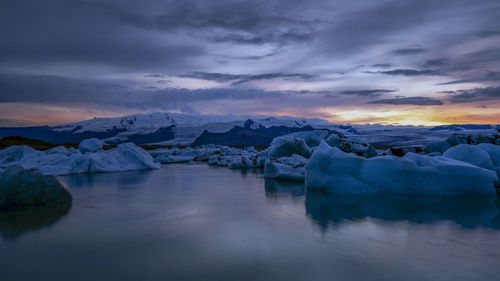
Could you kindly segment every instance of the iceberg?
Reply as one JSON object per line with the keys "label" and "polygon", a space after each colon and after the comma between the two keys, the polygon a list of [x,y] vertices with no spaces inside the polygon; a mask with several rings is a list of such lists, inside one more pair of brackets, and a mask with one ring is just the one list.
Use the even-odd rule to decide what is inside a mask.
{"label": "iceberg", "polygon": [[0,208],[7,209],[19,207],[34,206],[57,206],[71,203],[72,199],[71,195],[66,189],[55,177],[43,175],[35,171],[25,169],[18,165],[11,165],[4,170],[0,176]]}
{"label": "iceberg", "polygon": [[493,144],[500,145],[500,133],[496,132],[485,134],[467,134],[463,133],[461,134],[455,133],[449,136],[445,141],[433,142],[428,144],[425,148],[426,153],[438,152],[443,153],[450,148],[457,145],[462,144],[479,145],[477,144],[488,143]]}
{"label": "iceberg", "polygon": [[469,163],[473,165],[494,171],[497,175],[498,179],[495,183],[496,187],[500,186],[500,146],[495,145],[490,143],[483,143],[476,145],[471,145],[461,144],[453,147],[445,151],[443,156],[457,160]]}
{"label": "iceberg", "polygon": [[445,151],[443,156],[457,160],[469,163],[476,166],[491,170],[493,169],[493,164],[491,159],[488,153],[483,150],[478,146],[474,145],[461,144],[456,146],[452,147]]}
{"label": "iceberg", "polygon": [[305,175],[305,171],[304,167],[295,167],[275,162],[268,161],[265,165],[264,177],[270,179],[279,179],[295,181],[304,181]]}
{"label": "iceberg", "polygon": [[492,171],[460,161],[441,156],[434,157],[416,154],[411,152],[400,158],[393,156],[381,156],[370,158],[363,158],[350,153],[346,153],[323,142],[315,150],[305,167],[306,172],[305,177],[306,187],[310,189],[321,190],[332,193],[349,194],[380,194],[384,193],[399,194],[472,195],[496,194],[494,184],[498,176]]}
{"label": "iceberg", "polygon": [[191,162],[194,158],[195,157],[191,156],[173,155],[167,154],[163,154],[155,158],[155,161],[159,162],[163,164],[183,163],[187,163]]}
{"label": "iceberg", "polygon": [[175,163],[202,162],[208,162],[208,164],[217,166],[226,167],[233,169],[241,169],[263,167],[263,155],[253,147],[248,147],[241,149],[218,145],[204,145],[197,147],[187,147],[185,148],[175,147],[168,149],[160,149],[151,151],[150,153],[156,161],[166,164]]}
{"label": "iceberg", "polygon": [[137,146],[131,143],[120,144],[116,148],[108,150],[101,150],[97,149],[96,142],[87,142],[83,140],[84,153],[80,150],[76,150],[72,148],[59,147],[45,151],[39,151],[27,146],[12,146],[0,151],[0,167],[5,167],[15,164],[19,165],[26,169],[34,169],[45,175],[61,175],[77,173],[104,172],[111,172],[146,169],[156,169],[160,168],[160,164],[156,162],[148,152]]}
{"label": "iceberg", "polygon": [[80,143],[78,148],[81,153],[92,152],[96,152],[102,150],[103,145],[101,141],[99,139],[95,138],[89,138],[91,139],[86,139],[84,140]]}
{"label": "iceberg", "polygon": [[323,142],[347,152],[352,152],[365,157],[372,157],[377,155],[376,150],[370,145],[354,138],[348,138],[337,132],[325,130],[314,130],[316,131],[298,132],[275,138],[266,152],[267,158],[265,162],[265,172],[264,177],[269,178],[299,181],[304,181],[305,175],[304,165],[305,165],[315,149]]}

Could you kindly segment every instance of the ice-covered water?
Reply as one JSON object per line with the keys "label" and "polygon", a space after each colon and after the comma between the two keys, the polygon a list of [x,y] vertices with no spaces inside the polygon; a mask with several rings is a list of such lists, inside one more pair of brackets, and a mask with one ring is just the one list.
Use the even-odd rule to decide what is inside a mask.
{"label": "ice-covered water", "polygon": [[0,213],[0,280],[455,280],[498,280],[500,264],[500,226],[499,205],[494,199],[388,196],[338,196],[306,191],[303,184],[266,180],[258,173],[237,171],[203,165],[174,164],[158,170],[95,174],[82,174],[59,177],[70,190],[74,198],[72,209]]}

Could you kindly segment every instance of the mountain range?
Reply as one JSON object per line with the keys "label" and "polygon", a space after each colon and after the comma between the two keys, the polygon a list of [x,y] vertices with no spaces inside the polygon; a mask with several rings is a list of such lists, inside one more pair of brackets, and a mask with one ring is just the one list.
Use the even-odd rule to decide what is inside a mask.
{"label": "mountain range", "polygon": [[234,145],[268,145],[274,137],[300,131],[310,131],[316,129],[329,129],[377,145],[408,145],[423,144],[444,139],[452,133],[456,131],[478,133],[500,129],[499,125],[447,125],[434,127],[402,126],[362,125],[343,125],[331,123],[323,119],[282,116],[267,117],[263,116],[206,115],[155,112],[147,114],[138,114],[109,118],[97,118],[53,126],[21,127],[8,127],[0,128],[0,137],[15,136],[39,140],[55,144],[74,144],[88,138],[97,138],[102,140],[107,144],[116,144],[128,142],[132,142],[138,145],[150,144],[163,145],[198,145],[209,144]]}

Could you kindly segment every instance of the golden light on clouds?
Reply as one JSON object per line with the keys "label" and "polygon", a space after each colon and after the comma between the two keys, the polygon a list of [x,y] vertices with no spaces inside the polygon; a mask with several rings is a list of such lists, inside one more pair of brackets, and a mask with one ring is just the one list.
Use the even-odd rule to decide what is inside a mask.
{"label": "golden light on clouds", "polygon": [[458,106],[444,106],[428,107],[406,106],[401,106],[397,108],[377,108],[355,109],[328,108],[317,111],[332,117],[327,118],[330,122],[339,123],[364,124],[368,123],[372,124],[395,125],[409,125],[432,126],[451,124],[497,124],[500,120],[500,108],[496,108],[468,107],[464,105]]}

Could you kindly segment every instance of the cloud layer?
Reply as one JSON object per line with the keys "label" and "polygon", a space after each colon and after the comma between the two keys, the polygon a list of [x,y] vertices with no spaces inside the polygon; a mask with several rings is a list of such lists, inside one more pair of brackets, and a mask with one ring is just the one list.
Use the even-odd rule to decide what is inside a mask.
{"label": "cloud layer", "polygon": [[[364,112],[362,117],[348,115],[352,122],[356,120],[391,123],[387,118],[377,119],[380,111],[401,109],[431,112],[436,106],[449,117],[459,111],[471,117],[470,123],[500,120],[500,113],[492,108],[500,104],[500,2],[492,0],[467,1],[463,0],[423,1],[393,0],[356,2],[340,0],[313,0],[308,2],[293,0],[262,1],[258,0],[215,1],[195,0],[178,1],[96,0],[3,0],[0,4],[0,108],[38,104],[41,110],[50,110],[52,105],[68,109],[68,117],[76,107],[86,112],[109,109],[124,111],[169,110],[238,114],[242,111],[252,113],[309,115],[337,120],[342,112]],[[0,125],[13,125],[18,119],[27,124],[23,116],[5,112],[0,114]],[[403,115],[392,115],[397,123]],[[480,106],[484,112],[475,111]]]}

